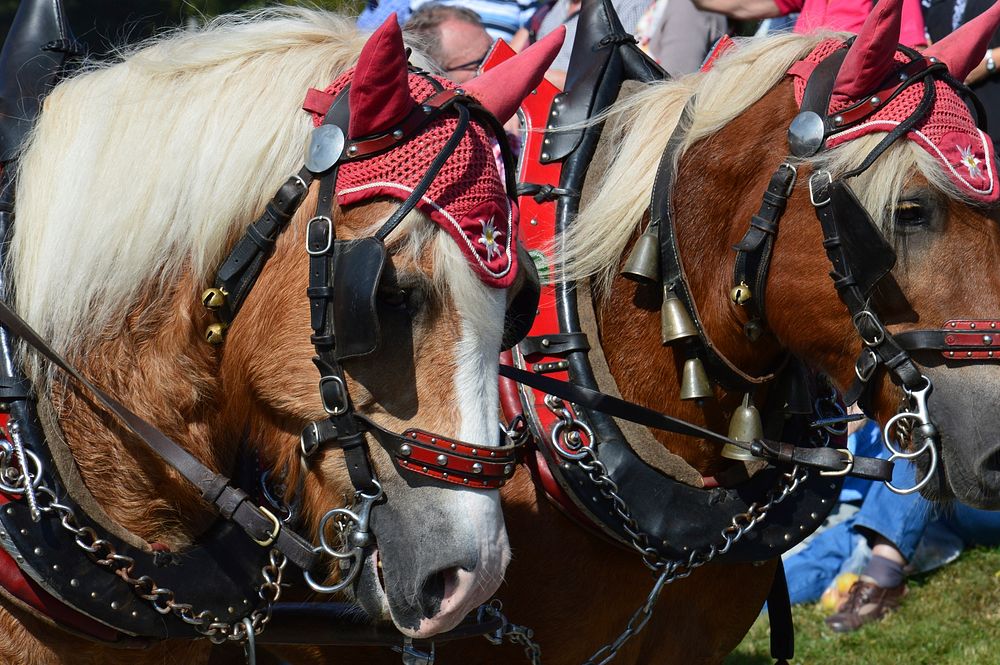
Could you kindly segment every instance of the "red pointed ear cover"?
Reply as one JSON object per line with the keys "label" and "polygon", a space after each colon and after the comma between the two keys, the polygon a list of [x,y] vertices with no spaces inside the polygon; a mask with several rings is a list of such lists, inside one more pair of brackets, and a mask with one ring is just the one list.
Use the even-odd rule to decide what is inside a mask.
{"label": "red pointed ear cover", "polygon": [[[996,201],[1000,195],[995,156],[992,141],[976,124],[969,109],[955,91],[943,81],[935,81],[935,102],[931,112],[906,134],[908,139],[915,142],[936,159],[953,182],[972,199],[988,203]],[[923,95],[924,85],[916,84],[907,88],[890,102],[859,124],[831,136],[827,141],[827,147],[832,148],[856,138],[877,132],[890,132],[916,109]],[[821,42],[806,58],[788,72],[793,76],[796,102],[801,105],[807,79],[814,66],[843,45],[838,39],[828,39]],[[831,104],[829,112],[833,114],[860,100],[835,100]],[[909,61],[909,57],[897,50],[893,56],[898,66]]]}
{"label": "red pointed ear cover", "polygon": [[864,22],[839,71],[833,90],[833,98],[850,100],[877,88],[895,68],[892,59],[899,40],[902,11],[902,0],[879,0]]}
{"label": "red pointed ear cover", "polygon": [[394,12],[372,35],[363,48],[357,64],[350,93],[350,105],[352,110],[348,134],[352,138],[380,133],[405,118],[415,104],[407,87],[408,69],[402,35]]}
{"label": "red pointed ear cover", "polygon": [[[497,159],[499,147],[489,131],[473,119],[454,152],[448,159],[417,207],[447,232],[458,245],[480,280],[492,288],[508,288],[517,274],[517,238],[518,212],[516,204],[508,197]],[[389,196],[401,201],[408,197],[457,126],[455,113],[446,113],[433,122],[418,136],[385,153],[341,165],[337,185],[338,202],[344,206]],[[424,100],[436,91],[426,78],[411,74],[408,78],[408,93],[414,100]],[[354,73],[349,71],[336,79],[324,92],[335,97],[352,79]],[[323,114],[311,110],[316,126],[322,122]],[[434,77],[444,87],[455,88],[450,81]]]}

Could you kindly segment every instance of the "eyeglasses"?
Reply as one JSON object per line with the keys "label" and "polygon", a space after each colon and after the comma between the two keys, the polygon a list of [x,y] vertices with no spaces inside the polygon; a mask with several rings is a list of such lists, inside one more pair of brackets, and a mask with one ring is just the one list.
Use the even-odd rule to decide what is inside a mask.
{"label": "eyeglasses", "polygon": [[483,54],[483,55],[476,59],[465,63],[444,69],[445,72],[462,71],[477,71],[482,65],[488,53],[488,51]]}

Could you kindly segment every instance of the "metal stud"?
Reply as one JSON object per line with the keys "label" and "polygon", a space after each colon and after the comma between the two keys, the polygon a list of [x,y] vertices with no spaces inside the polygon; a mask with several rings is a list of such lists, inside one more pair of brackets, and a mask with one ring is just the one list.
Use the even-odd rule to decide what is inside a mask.
{"label": "metal stud", "polygon": [[90,597],[94,599],[95,599],[99,596],[98,595],[96,591],[90,593]]}
{"label": "metal stud", "polygon": [[436,460],[439,465],[443,466],[447,465],[448,461],[448,457],[443,454],[441,454],[437,456]]}
{"label": "metal stud", "polygon": [[110,605],[112,609],[116,610],[120,608],[120,603],[117,601],[112,601]]}
{"label": "metal stud", "polygon": [[60,571],[60,567],[58,564],[54,564],[52,565],[52,569],[55,573],[56,572]]}
{"label": "metal stud", "polygon": [[973,356],[973,352],[970,351],[966,353],[966,356],[971,358]]}
{"label": "metal stud", "polygon": [[549,153],[546,152],[542,152],[541,155],[541,160],[545,161],[549,159]]}
{"label": "metal stud", "polygon": [[983,340],[983,344],[987,345],[991,345],[993,341],[993,337],[989,335],[983,335],[982,342]]}
{"label": "metal stud", "polygon": [[403,131],[399,129],[396,129],[392,134],[393,138],[397,140],[401,139],[403,136]]}
{"label": "metal stud", "polygon": [[844,120],[843,116],[838,114],[833,118],[834,124],[838,125],[838,126],[842,124]]}
{"label": "metal stud", "polygon": [[427,105],[423,105],[422,107],[422,111],[426,114],[428,114],[432,113],[433,109],[431,106]]}
{"label": "metal stud", "polygon": [[469,479],[467,478],[463,478],[463,484],[469,484]]}
{"label": "metal stud", "polygon": [[877,96],[873,96],[870,100],[870,104],[873,106],[877,106],[881,103],[881,99]]}
{"label": "metal stud", "polygon": [[971,322],[970,324],[970,328],[973,329],[977,328],[976,327],[976,323],[975,322]]}
{"label": "metal stud", "polygon": [[466,94],[465,90],[461,88],[457,88],[456,90],[455,88],[455,94],[458,96],[463,96]]}
{"label": "metal stud", "polygon": [[131,612],[131,616],[135,618],[137,618],[139,615],[138,611],[134,610]]}
{"label": "metal stud", "polygon": [[955,328],[957,325],[957,323],[955,322],[950,322],[950,324],[949,324],[951,328]]}
{"label": "metal stud", "polygon": [[35,547],[33,551],[36,556],[40,556],[44,553],[41,547]]}
{"label": "metal stud", "polygon": [[505,475],[509,475],[512,471],[512,465],[510,464],[505,464],[503,468],[503,474]]}
{"label": "metal stud", "polygon": [[457,449],[457,445],[456,443],[452,443],[451,442],[450,447],[452,450],[456,450]]}
{"label": "metal stud", "polygon": [[412,450],[411,446],[405,444],[400,447],[400,454],[404,456],[408,456],[411,454]]}
{"label": "metal stud", "polygon": [[551,341],[547,338],[543,338],[540,343],[543,348],[549,348],[551,344]]}
{"label": "metal stud", "polygon": [[538,224],[538,220],[534,218],[532,218],[529,222],[529,224],[533,226],[537,226]]}
{"label": "metal stud", "polygon": [[75,588],[80,586],[79,585],[79,580],[73,577],[70,581],[70,585]]}
{"label": "metal stud", "polygon": [[495,451],[491,451],[490,453],[490,457],[494,457],[496,456],[496,452]]}
{"label": "metal stud", "polygon": [[472,451],[471,450],[473,456],[478,456],[479,452],[479,450],[474,448]]}

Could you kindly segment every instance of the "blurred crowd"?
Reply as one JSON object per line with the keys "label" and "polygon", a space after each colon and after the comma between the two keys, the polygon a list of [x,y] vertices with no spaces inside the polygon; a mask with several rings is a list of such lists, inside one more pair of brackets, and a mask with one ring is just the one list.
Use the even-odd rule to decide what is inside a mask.
{"label": "blurred crowd", "polygon": [[[696,71],[719,37],[756,26],[758,35],[783,31],[808,32],[823,29],[857,32],[872,7],[872,0],[611,0],[625,28],[634,34],[641,48],[673,77]],[[518,50],[563,24],[567,29],[567,39],[547,78],[560,87],[564,86],[580,5],[580,0],[369,0],[357,22],[362,29],[375,29],[394,11],[407,33],[424,47],[443,75],[459,83],[475,75],[495,39],[504,39]],[[904,0],[902,44],[922,49],[985,11],[995,0]],[[1000,78],[995,74],[1000,38],[995,37],[980,64],[966,80],[982,101],[989,120],[1000,110]],[[1000,117],[987,125],[995,143],[1000,136]]]}

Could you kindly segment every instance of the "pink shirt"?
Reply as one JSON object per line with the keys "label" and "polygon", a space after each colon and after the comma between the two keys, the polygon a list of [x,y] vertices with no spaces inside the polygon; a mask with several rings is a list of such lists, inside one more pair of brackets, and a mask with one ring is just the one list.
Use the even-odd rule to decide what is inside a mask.
{"label": "pink shirt", "polygon": [[[801,12],[794,28],[795,33],[807,33],[822,29],[851,32],[856,34],[862,26],[873,5],[872,0],[774,0],[781,14]],[[900,43],[912,47],[926,47],[925,27],[919,0],[903,0],[902,23]]]}

